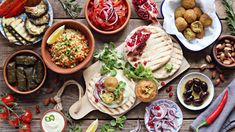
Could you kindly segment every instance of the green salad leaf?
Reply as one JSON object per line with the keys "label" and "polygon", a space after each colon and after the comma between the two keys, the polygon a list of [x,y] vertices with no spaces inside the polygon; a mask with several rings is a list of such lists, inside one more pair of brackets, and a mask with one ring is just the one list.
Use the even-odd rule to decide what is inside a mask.
{"label": "green salad leaf", "polygon": [[125,116],[121,116],[119,117],[118,117],[110,121],[110,124],[105,124],[101,126],[101,132],[116,132],[115,129],[116,128],[123,129],[125,124],[125,122],[127,118]]}
{"label": "green salad leaf", "polygon": [[101,132],[115,132],[114,126],[113,128],[110,124],[105,124],[101,126]]}
{"label": "green salad leaf", "polygon": [[102,61],[103,65],[102,63],[101,74],[106,74],[110,73],[113,77],[114,76],[118,73],[116,73],[116,69],[120,69],[124,68],[125,63],[123,59],[123,56],[120,54],[114,49],[115,47],[114,43],[110,42],[111,43],[106,43],[103,50],[97,51],[99,52],[95,53],[95,56],[94,57],[99,60]]}
{"label": "green salad leaf", "polygon": [[128,77],[129,78],[141,80],[144,79],[153,80],[157,82],[157,81],[154,76],[152,70],[148,68],[146,68],[141,64],[136,68],[135,68],[132,66],[131,66],[124,68],[124,75]]}
{"label": "green salad leaf", "polygon": [[167,72],[171,72],[173,69],[173,64],[167,63],[164,67],[164,68]]}
{"label": "green salad leaf", "polygon": [[117,88],[115,89],[114,94],[115,96],[119,96],[119,93],[125,89],[126,83],[122,81],[120,81]]}

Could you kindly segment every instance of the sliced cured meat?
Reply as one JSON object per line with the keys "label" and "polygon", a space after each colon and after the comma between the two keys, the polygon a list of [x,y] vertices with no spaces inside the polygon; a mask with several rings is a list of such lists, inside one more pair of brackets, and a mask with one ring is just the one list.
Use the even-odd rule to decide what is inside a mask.
{"label": "sliced cured meat", "polygon": [[166,63],[172,65],[172,70],[170,72],[165,69],[165,66],[163,66],[159,69],[155,71],[154,72],[154,77],[158,79],[164,79],[169,77],[173,75],[177,72],[181,65],[183,60],[183,53],[181,48],[179,44],[175,43],[173,45],[173,52],[171,57],[169,61],[169,62]]}
{"label": "sliced cured meat", "polygon": [[[124,49],[126,59],[132,66],[136,67],[140,64],[141,64],[145,67],[149,68],[152,70],[156,70],[165,64],[170,60],[171,55],[173,51],[173,43],[171,39],[166,33],[164,30],[159,27],[155,26],[143,26],[139,27],[133,31],[131,33],[127,38],[127,39],[125,42],[125,51]],[[146,41],[146,42],[141,44],[138,48],[136,48],[135,52],[129,52],[128,41],[135,32],[140,30],[150,32],[151,32],[150,36],[149,37]],[[141,49],[137,49],[140,47],[141,47]]]}
{"label": "sliced cured meat", "polygon": [[157,21],[158,11],[156,3],[155,3],[151,0],[132,0],[132,2],[134,6],[135,10],[139,17],[143,19],[144,20],[146,20]]}

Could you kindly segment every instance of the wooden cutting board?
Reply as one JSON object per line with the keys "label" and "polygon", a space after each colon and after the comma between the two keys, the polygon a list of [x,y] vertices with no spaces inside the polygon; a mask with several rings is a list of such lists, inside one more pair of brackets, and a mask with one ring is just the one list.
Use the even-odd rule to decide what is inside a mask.
{"label": "wooden cutting board", "polygon": [[[77,115],[75,119],[80,119],[84,117],[86,115],[92,111],[97,110],[99,110],[96,107],[91,104],[88,98],[87,93],[87,89],[91,88],[89,84],[89,83],[94,75],[99,74],[102,63],[99,61],[97,61],[97,62],[88,67],[83,73],[84,79],[85,79],[86,89],[85,95],[81,98],[82,104],[80,109],[77,113]],[[188,69],[190,66],[186,59],[184,58],[182,62],[182,64],[180,68],[174,75],[169,78],[162,80],[159,81],[164,81],[165,83],[166,84],[173,80],[174,79]],[[138,99],[137,99],[132,107],[121,114],[122,115],[126,113],[130,110],[142,102]],[[121,44],[120,46],[115,49],[120,53],[122,53],[123,48],[124,44]],[[113,115],[114,118],[120,116],[120,115]],[[163,87],[161,86],[158,88],[160,89]],[[102,110],[101,112],[103,112]]]}

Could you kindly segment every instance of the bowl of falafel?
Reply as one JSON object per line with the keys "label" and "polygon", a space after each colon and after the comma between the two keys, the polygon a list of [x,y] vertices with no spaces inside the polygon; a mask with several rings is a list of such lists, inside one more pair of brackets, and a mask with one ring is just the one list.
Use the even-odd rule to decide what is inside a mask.
{"label": "bowl of falafel", "polygon": [[[175,35],[182,44],[188,49],[192,51],[199,51],[204,49],[215,42],[220,35],[222,31],[222,25],[216,12],[214,0],[164,0],[162,3],[161,7],[161,11],[162,15],[164,18],[163,27],[166,31],[168,34]],[[171,23],[174,22],[174,24]]]}

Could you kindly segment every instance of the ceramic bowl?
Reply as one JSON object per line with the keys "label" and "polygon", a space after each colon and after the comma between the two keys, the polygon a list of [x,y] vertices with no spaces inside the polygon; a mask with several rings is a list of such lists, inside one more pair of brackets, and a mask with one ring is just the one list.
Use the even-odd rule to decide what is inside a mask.
{"label": "ceramic bowl", "polygon": [[[65,116],[62,112],[52,109],[50,110],[49,110],[44,113],[43,113],[40,123],[40,127],[42,131],[43,132],[48,132],[46,131],[45,131],[43,126],[42,123],[43,120],[46,114],[55,112],[56,113],[62,116],[64,121],[64,126],[61,132],[65,132],[67,125],[67,120]],[[59,125],[61,125],[60,123]]]}
{"label": "ceramic bowl", "polygon": [[[29,94],[34,92],[41,88],[44,83],[46,79],[47,71],[46,66],[43,60],[40,55],[35,52],[31,50],[21,50],[19,51],[18,51],[9,56],[6,60],[4,65],[3,72],[4,80],[7,86],[13,91],[20,94]],[[12,60],[15,56],[19,56],[17,55],[32,55],[36,57],[43,63],[44,71],[44,76],[42,81],[37,87],[32,90],[28,91],[20,91],[15,87],[10,84],[7,79],[7,64],[12,61]]]}
{"label": "ceramic bowl", "polygon": [[[48,29],[43,37],[41,48],[42,57],[44,61],[48,68],[57,73],[62,74],[71,74],[76,72],[80,70],[86,66],[90,61],[92,59],[95,46],[95,41],[93,36],[90,30],[83,24],[79,22],[72,20],[63,20],[65,21],[61,21],[54,24]],[[65,68],[58,66],[51,60],[52,58],[48,50],[47,43],[47,41],[51,34],[58,28],[62,26],[63,25],[65,25],[65,28],[69,28],[73,29],[78,30],[84,35],[88,41],[89,52],[87,57],[81,62],[76,66],[72,68]]]}
{"label": "ceramic bowl", "polygon": [[117,33],[122,30],[126,27],[130,19],[131,15],[131,8],[129,3],[128,0],[123,0],[126,2],[128,10],[127,18],[125,22],[122,26],[115,30],[109,31],[102,30],[95,27],[91,22],[88,16],[88,7],[91,0],[87,0],[86,3],[84,10],[85,12],[85,17],[90,27],[97,32],[103,34],[110,35],[108,34],[113,34]]}
{"label": "ceramic bowl", "polygon": [[235,68],[235,63],[234,63],[230,65],[226,65],[221,62],[216,56],[216,51],[217,53],[216,47],[220,42],[226,39],[231,40],[235,42],[235,36],[229,35],[224,35],[220,37],[215,43],[213,47],[212,53],[213,55],[213,59],[214,57],[215,62],[224,68],[228,68],[233,69]]}
{"label": "ceramic bowl", "polygon": [[[193,110],[199,110],[203,109],[209,105],[211,103],[214,96],[214,86],[211,80],[210,79],[210,78],[203,74],[198,72],[193,72],[191,73],[190,73],[184,76],[180,81],[177,87],[177,95],[178,99],[182,105],[188,109]],[[208,90],[209,94],[206,100],[204,100],[203,104],[199,106],[189,105],[187,105],[184,101],[183,93],[185,90],[185,85],[187,82],[188,81],[193,79],[194,78],[199,78],[201,80],[206,82],[208,86]]]}

